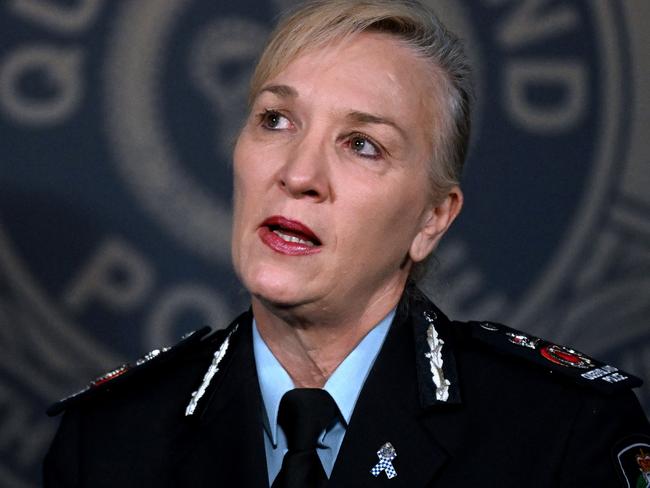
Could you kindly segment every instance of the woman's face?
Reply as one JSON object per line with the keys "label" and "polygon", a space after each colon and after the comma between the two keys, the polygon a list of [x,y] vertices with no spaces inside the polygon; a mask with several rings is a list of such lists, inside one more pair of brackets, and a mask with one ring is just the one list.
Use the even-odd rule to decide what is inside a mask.
{"label": "woman's face", "polygon": [[432,235],[428,226],[435,217],[430,198],[426,165],[431,156],[431,139],[437,107],[433,107],[431,91],[435,89],[432,69],[398,41],[384,34],[364,33],[342,43],[312,51],[298,58],[262,86],[234,150],[234,200],[233,261],[239,276],[254,298],[282,307],[294,307],[321,312],[344,313],[348,307],[366,307],[396,287],[401,292],[411,260],[422,260],[441,235]]}

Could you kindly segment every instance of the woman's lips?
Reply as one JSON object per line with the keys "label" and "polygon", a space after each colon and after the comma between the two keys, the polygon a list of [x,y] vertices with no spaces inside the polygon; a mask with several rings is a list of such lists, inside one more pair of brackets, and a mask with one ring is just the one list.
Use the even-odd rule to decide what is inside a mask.
{"label": "woman's lips", "polygon": [[306,226],[300,222],[279,216],[272,216],[263,221],[259,228],[258,233],[262,241],[269,247],[277,252],[288,255],[307,255],[320,252],[321,248],[321,242],[314,232]]}

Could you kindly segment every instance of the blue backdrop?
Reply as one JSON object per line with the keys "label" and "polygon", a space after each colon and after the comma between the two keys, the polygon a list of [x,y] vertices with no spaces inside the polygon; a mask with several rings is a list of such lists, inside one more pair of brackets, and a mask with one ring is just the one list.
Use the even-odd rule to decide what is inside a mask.
{"label": "blue backdrop", "polygon": [[[231,179],[229,166],[232,142],[243,118],[247,81],[274,18],[293,1],[272,0],[8,0],[0,8],[0,486],[38,487],[40,462],[58,422],[43,415],[46,404],[76,390],[102,371],[159,346],[174,343],[183,332],[205,325],[221,327],[248,303],[229,263]],[[572,346],[647,378],[650,369],[650,123],[649,5],[645,0],[430,0],[430,4],[465,38],[476,69],[477,98],[472,151],[464,181],[467,207],[437,253],[438,266],[425,282],[429,294],[453,317],[496,320]],[[639,398],[650,408],[650,389],[640,389]]]}

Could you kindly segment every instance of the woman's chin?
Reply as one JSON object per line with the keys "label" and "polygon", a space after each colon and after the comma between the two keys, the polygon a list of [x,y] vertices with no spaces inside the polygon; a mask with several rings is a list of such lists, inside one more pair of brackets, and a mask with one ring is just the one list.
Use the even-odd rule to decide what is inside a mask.
{"label": "woman's chin", "polygon": [[253,274],[245,280],[244,284],[254,298],[268,305],[284,308],[296,306],[307,301],[306,291],[305,286],[309,281],[293,272],[281,273],[269,270],[265,272],[258,272]]}

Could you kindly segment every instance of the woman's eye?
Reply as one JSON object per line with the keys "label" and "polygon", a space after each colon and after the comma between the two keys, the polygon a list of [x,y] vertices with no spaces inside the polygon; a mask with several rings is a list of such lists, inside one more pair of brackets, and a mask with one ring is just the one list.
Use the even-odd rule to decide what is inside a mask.
{"label": "woman's eye", "polygon": [[381,151],[377,145],[369,140],[368,138],[360,135],[356,135],[351,137],[349,143],[352,150],[358,154],[363,157],[374,159],[381,157]]}
{"label": "woman's eye", "polygon": [[276,130],[287,129],[291,127],[291,123],[288,118],[276,111],[270,110],[266,110],[261,116],[261,124],[264,128],[272,130]]}

